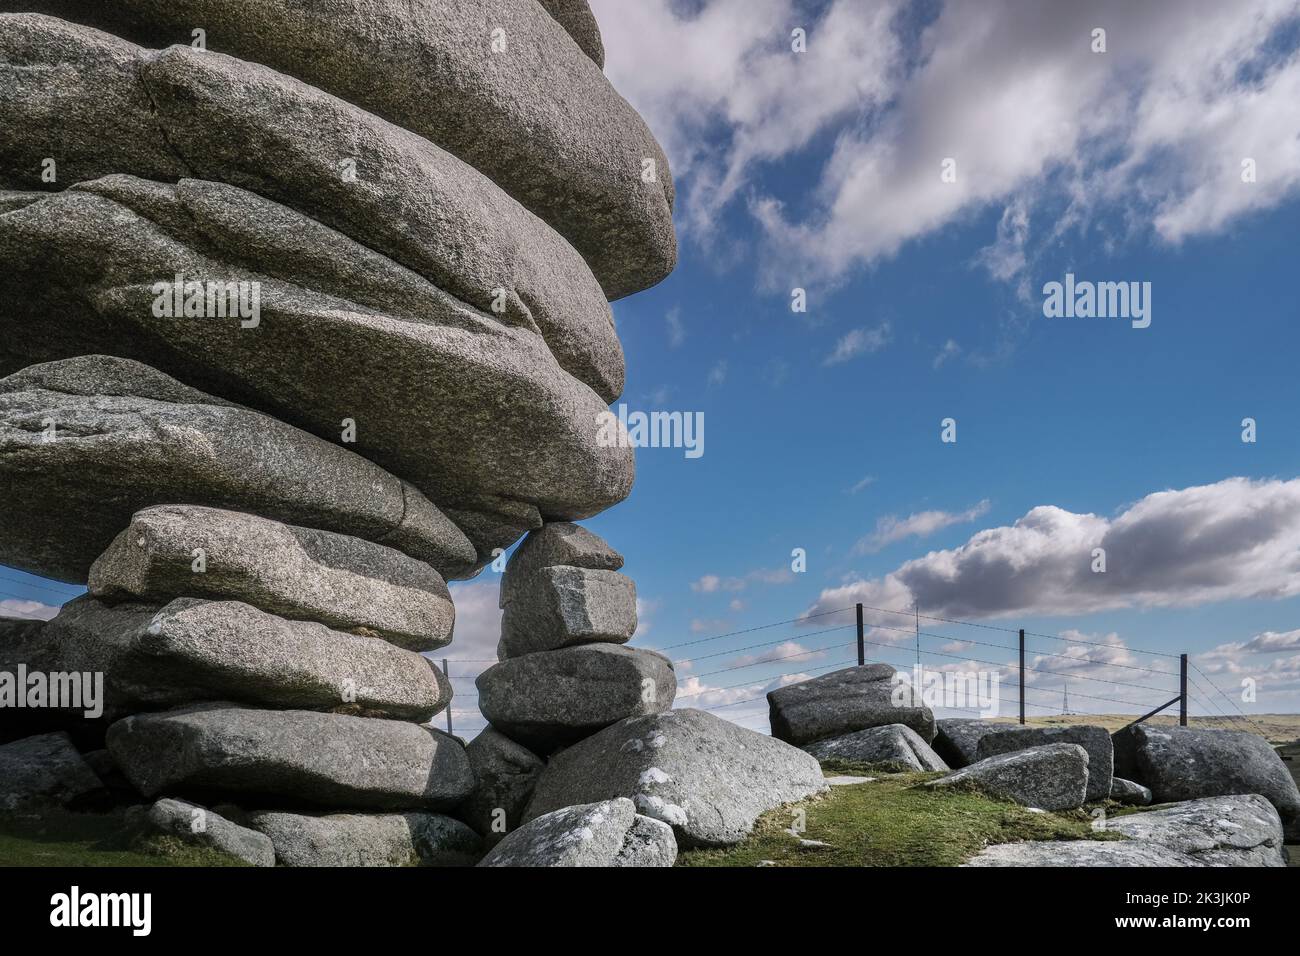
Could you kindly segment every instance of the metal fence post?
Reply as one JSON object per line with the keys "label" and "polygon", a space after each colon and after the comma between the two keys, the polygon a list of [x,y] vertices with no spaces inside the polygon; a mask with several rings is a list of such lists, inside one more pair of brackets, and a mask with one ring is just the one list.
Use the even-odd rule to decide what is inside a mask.
{"label": "metal fence post", "polygon": [[[453,722],[451,702],[449,700],[446,710],[447,732],[450,736],[453,732]],[[448,659],[443,657],[442,664],[443,672],[450,684],[449,668]]]}
{"label": "metal fence post", "polygon": [[1020,628],[1019,633],[1019,724],[1025,725],[1025,630]]}
{"label": "metal fence post", "polygon": [[863,604],[859,603],[856,606],[857,650],[858,666],[865,665]]}
{"label": "metal fence post", "polygon": [[1187,727],[1187,703],[1188,699],[1187,682],[1187,677],[1188,657],[1186,653],[1180,654],[1180,702],[1179,725],[1183,727]]}

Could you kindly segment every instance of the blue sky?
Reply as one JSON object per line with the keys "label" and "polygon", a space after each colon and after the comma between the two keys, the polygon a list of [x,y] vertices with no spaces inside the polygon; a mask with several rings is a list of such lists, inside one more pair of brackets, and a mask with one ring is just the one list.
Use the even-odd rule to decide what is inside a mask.
{"label": "blue sky", "polygon": [[[679,668],[680,700],[766,730],[763,690],[852,657],[852,651],[803,652],[852,640],[852,632],[795,624],[686,647],[680,644],[861,602],[1036,632],[1080,641],[1031,640],[1031,654],[1051,650],[1034,679],[1047,712],[1068,680],[1075,710],[1132,711],[1162,694],[1084,680],[1088,676],[1172,688],[1171,659],[1140,652],[1191,653],[1201,678],[1227,691],[1208,711],[1300,711],[1300,478],[1297,263],[1300,246],[1300,7],[1294,1],[1052,4],[1052,18],[1011,0],[968,5],[714,0],[704,3],[596,1],[611,82],[644,114],[675,166],[680,265],[661,285],[614,304],[629,371],[623,400],[631,409],[704,413],[705,454],[688,460],[681,449],[640,449],[632,496],[586,524],[623,552],[642,601],[639,643],[690,661]],[[1069,273],[1086,280],[1150,282],[1152,325],[1139,330],[1123,319],[1043,318],[1043,285]],[[496,644],[496,574],[454,587],[460,619],[450,657],[482,660]],[[1004,662],[1008,652],[959,640],[1008,643],[1011,633],[924,621],[925,649]],[[74,590],[1,569],[3,598],[53,603]],[[876,657],[907,664],[914,645],[904,632],[875,629]],[[458,725],[477,726],[469,680],[459,680]],[[1088,568],[1092,547],[1107,544],[1105,579]],[[1257,702],[1239,700],[1245,677],[1259,681]],[[941,420],[956,419],[957,442],[940,442]],[[790,311],[793,288],[806,289],[807,313]],[[791,29],[806,30],[807,52],[791,51]],[[794,548],[807,551],[807,571],[790,571]],[[1257,421],[1257,442],[1241,441],[1245,417]],[[941,164],[956,159],[957,182],[942,182]],[[1093,51],[1095,28],[1106,29],[1106,52]],[[1255,161],[1255,182],[1240,179],[1245,158]],[[926,657],[927,666],[958,666],[956,658]],[[744,666],[761,653],[786,659]],[[872,624],[912,622],[878,614]]]}

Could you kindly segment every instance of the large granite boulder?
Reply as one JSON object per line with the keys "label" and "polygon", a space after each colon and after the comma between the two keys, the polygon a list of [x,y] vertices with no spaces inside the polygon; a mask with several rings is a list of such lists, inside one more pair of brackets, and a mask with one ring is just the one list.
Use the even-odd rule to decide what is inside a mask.
{"label": "large granite boulder", "polygon": [[55,732],[26,738],[0,746],[0,811],[15,811],[37,810],[52,805],[67,805],[103,790],[103,784],[77,751],[67,733]]}
{"label": "large granite boulder", "polygon": [[281,812],[256,812],[249,815],[249,826],[263,835],[274,848],[275,859],[282,866],[307,867],[389,867],[415,865],[472,865],[481,853],[481,842],[477,834],[462,822],[443,815],[421,812],[385,814],[344,814],[311,815]]}
{"label": "large granite boulder", "polygon": [[1077,840],[1073,841],[1033,841],[996,845],[987,848],[962,865],[970,867],[1197,867],[1206,865],[1191,857],[1161,845],[1134,841],[1102,841]]}
{"label": "large granite boulder", "polygon": [[306,7],[294,0],[115,0],[111,5],[75,0],[21,0],[10,7],[40,10],[99,26],[148,45],[189,44],[196,23],[205,28],[210,49],[273,67],[413,132],[474,167],[559,232],[587,261],[611,299],[654,285],[671,271],[677,254],[671,219],[673,186],[667,159],[640,117],[610,85],[590,57],[599,49],[599,33],[582,0],[548,0],[549,13],[534,3],[517,0],[442,0],[436,5],[403,3],[398,0],[329,0]]}
{"label": "large granite boulder", "polygon": [[505,608],[523,584],[544,568],[567,566],[593,570],[618,571],[624,565],[624,557],[602,538],[573,522],[548,522],[527,535],[512,554],[501,579],[499,606]]}
{"label": "large granite boulder", "polygon": [[859,730],[902,723],[910,727],[928,743],[935,737],[935,720],[929,707],[895,703],[894,668],[886,664],[872,664],[847,668],[770,691],[767,695],[770,711],[769,717],[773,736],[793,744],[801,745]]}
{"label": "large granite boulder", "polygon": [[953,768],[959,768],[979,760],[978,751],[979,742],[985,735],[1005,729],[1008,724],[975,718],[943,718],[936,720],[936,732],[932,745],[936,753]]}
{"label": "large granite boulder", "polygon": [[462,801],[472,790],[473,780],[463,743],[448,735],[414,723],[302,711],[263,711],[219,702],[124,718],[110,726],[106,741],[115,761],[141,793],[149,797],[164,793],[247,795],[328,807],[375,809],[449,809]]}
{"label": "large granite boulder", "polygon": [[677,846],[672,827],[659,820],[638,814],[632,799],[620,798],[558,809],[536,818],[506,836],[478,865],[489,867],[669,867],[676,861]]}
{"label": "large granite boulder", "polygon": [[511,658],[487,668],[476,680],[480,709],[489,722],[509,737],[542,754],[579,740],[625,718],[659,712],[670,708],[677,689],[672,661],[655,651],[607,644],[589,644]]}
{"label": "large granite boulder", "polygon": [[239,602],[178,598],[165,605],[128,603],[111,607],[87,595],[68,602],[43,631],[45,665],[64,671],[104,674],[104,715],[111,720],[138,710],[166,708],[200,700],[232,700],[256,706],[320,710],[347,709],[416,721],[429,719],[451,702],[451,683],[428,659],[375,638],[333,631],[321,624],[283,619]]}
{"label": "large granite boulder", "polygon": [[475,781],[474,791],[457,810],[457,815],[483,836],[486,846],[495,845],[508,832],[519,826],[537,780],[545,765],[537,755],[489,725],[465,746]]}
{"label": "large granite boulder", "polygon": [[1249,732],[1239,731],[1139,725],[1133,729],[1137,770],[1136,780],[1150,788],[1156,803],[1190,800],[1202,797],[1241,794],[1258,794],[1268,799],[1278,811],[1289,838],[1300,840],[1300,791],[1283,761],[1264,738]]}
{"label": "large granite boulder", "polygon": [[[250,514],[196,506],[167,505],[141,510],[90,568],[89,592],[107,601],[136,600],[164,603],[179,596],[238,601],[286,618],[316,621],[338,630],[368,633],[413,651],[432,651],[450,642],[455,611],[445,582],[435,569],[399,551],[355,537],[288,525]],[[196,566],[196,551],[202,554],[202,566]]]}
{"label": "large granite boulder", "polygon": [[1109,733],[1103,727],[1084,725],[1033,727],[1004,724],[996,732],[983,735],[977,746],[977,759],[982,760],[991,756],[1056,743],[1071,743],[1080,745],[1089,753],[1087,801],[1104,800],[1110,797],[1113,766],[1113,750]]}
{"label": "large granite boulder", "polygon": [[624,797],[632,799],[638,813],[672,825],[679,846],[723,846],[742,841],[762,813],[828,789],[816,759],[792,746],[698,710],[684,709],[626,719],[552,756],[538,780],[524,818],[528,821],[563,807]]}
{"label": "large granite boulder", "polygon": [[632,579],[614,571],[591,570],[568,566],[544,567],[516,590],[503,612],[497,653],[500,660],[539,652],[598,642],[621,644],[631,639],[637,627],[636,590]]}
{"label": "large granite boulder", "polygon": [[1256,794],[1247,794],[1197,799],[1147,811],[1112,817],[1107,820],[1107,829],[1124,834],[1131,839],[1158,844],[1192,857],[1207,866],[1254,866],[1279,867],[1287,865],[1282,824],[1277,812],[1267,799]]}
{"label": "large granite boulder", "polygon": [[865,764],[874,764],[900,771],[947,771],[949,767],[913,729],[901,724],[893,724],[823,739],[800,747],[821,761],[836,760]]}
{"label": "large granite boulder", "polygon": [[0,498],[5,534],[0,540],[0,561],[61,580],[84,581],[92,564],[141,508],[162,502],[189,503],[251,511],[282,521],[380,541],[436,566],[451,561],[462,566],[473,563],[473,550],[457,528],[414,488],[356,454],[269,417],[200,392],[138,362],[95,354],[31,367],[0,380],[0,477],[9,492]]}
{"label": "large granite boulder", "polygon": [[275,853],[270,839],[258,832],[232,822],[213,811],[187,801],[171,798],[164,798],[154,803],[146,813],[145,818],[149,831],[174,838],[191,845],[218,850],[254,866],[270,867],[275,865]]}
{"label": "large granite boulder", "polygon": [[970,788],[997,798],[1048,811],[1053,811],[1077,808],[1085,802],[1089,775],[1087,750],[1075,743],[1053,743],[989,757],[935,780],[919,785],[929,789]]}

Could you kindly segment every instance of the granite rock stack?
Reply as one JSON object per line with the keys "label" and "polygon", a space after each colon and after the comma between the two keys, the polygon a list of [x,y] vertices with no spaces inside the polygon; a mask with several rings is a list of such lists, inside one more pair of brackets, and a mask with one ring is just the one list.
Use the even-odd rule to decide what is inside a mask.
{"label": "granite rock stack", "polygon": [[[624,362],[608,302],[661,281],[675,265],[671,171],[647,126],[604,78],[601,36],[585,0],[320,0],[17,0],[0,11],[0,452],[0,563],[89,588],[47,624],[0,629],[0,663],[104,675],[102,716],[50,713],[45,731],[97,736],[166,832],[183,832],[186,814],[210,814],[223,845],[247,847],[247,859],[292,865],[472,861],[480,837],[449,814],[506,803],[519,815],[539,759],[620,720],[670,708],[677,685],[669,660],[625,645],[636,628],[636,590],[610,546],[575,524],[624,499],[635,475],[631,448],[601,440],[604,412],[623,390]],[[451,703],[450,683],[424,655],[451,643],[455,613],[447,581],[469,578],[527,533],[504,578],[501,661],[479,678],[483,709],[496,728],[470,746],[427,725]]]}

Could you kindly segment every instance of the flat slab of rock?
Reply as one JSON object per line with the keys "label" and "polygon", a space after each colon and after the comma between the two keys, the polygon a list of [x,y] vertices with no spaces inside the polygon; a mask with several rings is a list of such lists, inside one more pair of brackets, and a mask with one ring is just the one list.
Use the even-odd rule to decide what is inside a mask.
{"label": "flat slab of rock", "polygon": [[632,799],[638,813],[670,824],[680,846],[725,846],[744,839],[761,813],[828,789],[816,759],[801,750],[699,710],[683,709],[624,720],[554,755],[539,778],[524,818],[528,820],[567,806],[624,797]]}
{"label": "flat slab of rock", "polygon": [[590,644],[511,658],[488,668],[476,678],[480,710],[495,728],[539,753],[547,753],[559,746],[573,743],[625,718],[663,711],[671,707],[676,691],[676,680],[671,660],[655,651],[608,644]]}
{"label": "flat slab of rock", "polygon": [[0,746],[0,811],[20,811],[38,809],[51,805],[66,805],[103,789],[103,784],[75,748],[66,733],[56,732],[26,738]]}
{"label": "flat slab of rock", "polygon": [[257,812],[249,815],[249,825],[262,834],[274,848],[274,856],[279,865],[299,867],[394,867],[418,864],[438,866],[472,865],[481,853],[481,840],[466,824],[446,816],[420,812],[385,814],[344,814],[310,815],[280,812]]}
{"label": "flat slab of rock", "polygon": [[515,590],[503,613],[497,655],[502,659],[596,642],[622,644],[631,639],[637,625],[635,585],[631,579],[615,571],[592,570],[568,566],[555,566],[541,569]]}
{"label": "flat slab of rock", "polygon": [[506,836],[478,865],[488,867],[669,867],[676,861],[677,846],[672,827],[660,821],[638,814],[632,800],[621,797],[605,801],[566,807],[541,815]]}
{"label": "flat slab of rock", "polygon": [[164,798],[154,803],[145,816],[149,829],[157,833],[174,837],[188,844],[217,850],[256,866],[269,867],[275,865],[275,855],[271,840],[262,834],[234,823],[212,811],[187,801],[171,798]]}
{"label": "flat slab of rock", "polygon": [[1199,867],[1205,865],[1194,858],[1158,844],[1129,841],[1031,841],[990,846],[962,865],[969,867]]}
{"label": "flat slab of rock", "polygon": [[1077,808],[1085,802],[1088,778],[1088,754],[1080,745],[1068,743],[1054,743],[989,757],[960,769],[944,777],[919,785],[926,788],[968,787],[997,798],[1048,811],[1054,811]]}
{"label": "flat slab of rock", "polygon": [[238,601],[282,617],[319,622],[335,630],[366,633],[413,651],[430,651],[450,643],[455,611],[445,582],[436,569],[397,550],[355,537],[289,525],[246,513],[188,505],[164,505],[139,511],[90,569],[89,593],[113,602],[132,599],[162,604],[180,596]]}
{"label": "flat slab of rock", "polygon": [[821,761],[833,759],[866,764],[883,764],[902,771],[947,771],[949,767],[913,729],[901,724],[893,724],[820,740],[801,748]]}
{"label": "flat slab of rock", "polygon": [[593,570],[618,571],[624,564],[623,556],[607,544],[603,538],[572,522],[548,522],[526,536],[512,555],[502,576],[499,600],[499,606],[505,608],[521,585],[542,569],[557,566],[568,566]]}
{"label": "flat slab of rock", "polygon": [[900,706],[893,701],[895,668],[885,664],[873,664],[847,668],[771,691],[767,695],[770,711],[769,717],[773,736],[793,744],[801,745],[859,730],[894,724],[903,724],[912,728],[928,743],[935,737],[935,720],[929,707]]}
{"label": "flat slab of rock", "polygon": [[455,812],[483,837],[487,846],[495,845],[508,832],[519,826],[537,778],[546,765],[537,755],[489,725],[467,744],[466,748],[475,780],[474,792]]}
{"label": "flat slab of rock", "polygon": [[162,502],[198,504],[254,512],[285,522],[381,541],[437,566],[450,560],[472,565],[474,551],[457,528],[414,488],[360,456],[272,418],[200,392],[138,362],[99,354],[32,366],[0,380],[0,479],[10,491],[0,499],[5,534],[0,543],[0,561],[62,580],[85,581],[91,565],[142,508]]}
{"label": "flat slab of rock", "polygon": [[239,794],[285,798],[319,806],[367,809],[450,809],[472,791],[473,781],[463,744],[446,734],[412,723],[303,711],[267,711],[242,708],[229,704],[210,704],[124,718],[110,726],[106,741],[115,761],[140,792],[149,797],[165,792]]}
{"label": "flat slab of rock", "polygon": [[934,749],[952,768],[959,768],[978,761],[978,743],[985,735],[999,731],[1007,726],[1003,723],[974,718],[943,718],[936,720],[936,733],[932,743]]}
{"label": "flat slab of rock", "polygon": [[1197,799],[1143,812],[1110,817],[1106,827],[1136,840],[1157,844],[1187,855],[1208,866],[1254,866],[1277,867],[1286,866],[1282,823],[1275,808],[1262,796],[1251,794]]}
{"label": "flat slab of rock", "polygon": [[1152,802],[1153,796],[1150,789],[1132,781],[1119,777],[1112,777],[1110,797],[1118,802],[1133,805],[1147,806]]}
{"label": "flat slab of rock", "polygon": [[1078,725],[1035,727],[1026,727],[1013,724],[1004,724],[996,731],[982,736],[977,746],[977,757],[981,760],[994,755],[1056,743],[1071,743],[1080,745],[1089,753],[1087,801],[1104,800],[1110,796],[1113,770],[1113,750],[1109,732],[1098,726]]}
{"label": "flat slab of rock", "polygon": [[[595,22],[580,0],[546,0],[551,15],[536,4],[505,0],[442,0],[436,8],[390,0],[339,0],[308,10],[292,0],[117,0],[112,4],[95,4],[93,15],[81,0],[50,0],[44,7],[69,19],[84,19],[151,46],[189,45],[194,24],[204,24],[210,49],[275,68],[413,132],[472,165],[565,237],[587,260],[610,299],[656,284],[671,271],[677,254],[672,222],[673,184],[667,160],[646,125],[589,59],[600,44]],[[493,52],[493,29],[500,29],[507,48]],[[365,162],[359,164],[358,177],[367,176]]]}
{"label": "flat slab of rock", "polygon": [[111,606],[87,595],[68,602],[43,631],[46,664],[60,670],[104,674],[105,714],[110,720],[137,710],[166,708],[203,700],[229,700],[264,707],[321,710],[347,709],[406,720],[427,720],[447,706],[453,694],[449,680],[426,658],[376,638],[340,632],[312,622],[287,620],[238,602],[179,598],[164,605],[129,603]]}
{"label": "flat slab of rock", "polygon": [[1269,800],[1277,810],[1291,839],[1300,839],[1300,791],[1282,759],[1265,739],[1251,732],[1139,725],[1132,728],[1138,781],[1150,788],[1156,803],[1184,801],[1202,797],[1241,794],[1260,794]]}

